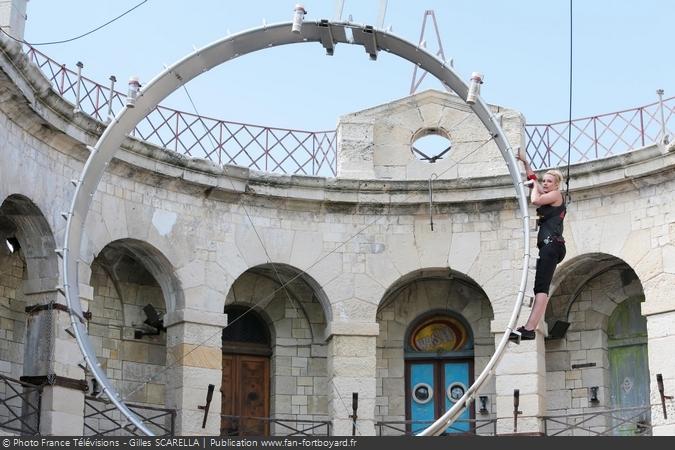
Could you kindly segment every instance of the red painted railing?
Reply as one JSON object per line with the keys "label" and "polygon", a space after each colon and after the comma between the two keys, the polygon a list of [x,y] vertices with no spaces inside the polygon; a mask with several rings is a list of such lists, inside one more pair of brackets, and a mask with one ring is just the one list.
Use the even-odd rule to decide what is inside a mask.
{"label": "red painted railing", "polygon": [[[322,131],[318,132],[268,127],[220,120],[167,108],[160,105],[138,124],[132,135],[138,138],[191,157],[207,159],[219,164],[234,164],[262,171],[335,177],[337,164],[336,131]],[[662,101],[632,109],[572,120],[570,163],[583,162],[623,153],[657,142],[661,137],[663,115],[666,132],[672,136],[675,129],[675,96]],[[114,89],[114,76],[109,87],[99,84],[58,63],[34,48],[27,46],[27,55],[40,69],[60,95],[74,104],[76,109],[104,123],[125,104],[126,94]],[[568,164],[568,121],[549,124],[530,124],[525,126],[526,138],[526,150],[534,168],[554,167]]]}

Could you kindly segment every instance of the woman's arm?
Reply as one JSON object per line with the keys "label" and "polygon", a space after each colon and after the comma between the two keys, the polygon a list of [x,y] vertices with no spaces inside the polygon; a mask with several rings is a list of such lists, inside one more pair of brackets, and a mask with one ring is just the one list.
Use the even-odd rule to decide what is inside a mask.
{"label": "woman's arm", "polygon": [[538,181],[534,181],[535,188],[531,190],[531,201],[533,205],[539,206],[548,205],[560,202],[562,202],[562,196],[561,191],[557,190],[546,193],[543,192],[543,189]]}
{"label": "woman's arm", "polygon": [[532,191],[538,191],[539,194],[543,194],[544,192],[542,187],[535,177],[536,177],[536,174],[531,167],[528,161],[524,157],[519,148],[516,154],[516,159],[520,160],[523,164],[525,168],[526,172],[526,177],[532,181],[531,187]]}

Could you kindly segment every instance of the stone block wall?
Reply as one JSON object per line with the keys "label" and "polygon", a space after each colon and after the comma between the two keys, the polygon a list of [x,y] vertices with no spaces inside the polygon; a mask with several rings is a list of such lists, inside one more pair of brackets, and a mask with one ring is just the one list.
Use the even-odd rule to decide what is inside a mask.
{"label": "stone block wall", "polygon": [[[393,102],[341,117],[338,124],[338,176],[346,178],[412,180],[428,180],[432,175],[436,178],[451,179],[503,175],[507,173],[503,158],[484,126],[466,103],[458,97],[437,91],[430,90]],[[442,136],[450,140],[451,150],[433,163],[421,159],[412,150],[416,136],[430,135]],[[498,119],[512,147],[524,145],[524,118],[518,112],[493,105],[492,111]],[[445,149],[440,147],[436,152],[427,156],[432,157]]]}
{"label": "stone block wall", "polygon": [[[0,373],[7,376],[18,380],[23,374],[24,346],[26,321],[25,302],[22,298],[21,289],[25,268],[19,252],[10,253],[1,248],[0,253]],[[0,244],[5,245],[4,238]]]}
{"label": "stone block wall", "polygon": [[89,306],[93,317],[88,323],[89,335],[96,351],[99,362],[126,401],[160,407],[165,407],[165,390],[166,377],[164,373],[166,357],[165,333],[155,336],[145,336],[139,340],[134,338],[134,330],[153,331],[143,323],[145,315],[142,309],[145,305],[150,304],[155,307],[161,317],[165,310],[164,300],[161,290],[154,280],[136,264],[127,262],[127,267],[120,263],[115,266],[115,279],[111,278],[111,272],[98,263],[93,264],[91,282],[94,289],[94,299]]}

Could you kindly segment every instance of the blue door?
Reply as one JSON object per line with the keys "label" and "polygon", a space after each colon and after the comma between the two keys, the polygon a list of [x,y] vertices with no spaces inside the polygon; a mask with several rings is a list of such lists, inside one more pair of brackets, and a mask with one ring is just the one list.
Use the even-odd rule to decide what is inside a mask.
{"label": "blue door", "polygon": [[[470,385],[469,380],[469,364],[466,362],[444,362],[445,411],[451,408],[464,394]],[[469,408],[467,408],[451,426],[446,431],[447,433],[468,432],[471,428],[469,421],[471,417]]]}
{"label": "blue door", "polygon": [[410,366],[410,376],[409,391],[412,397],[408,399],[410,406],[411,432],[415,434],[423,430],[435,420],[436,416],[436,397],[438,394],[436,389],[434,363],[415,363]]}
{"label": "blue door", "polygon": [[[466,361],[409,361],[407,389],[408,395],[407,399],[409,415],[411,422],[410,431],[414,434],[419,433],[448,410],[464,393],[470,384],[470,363]],[[465,433],[471,431],[471,425],[469,421],[471,414],[470,409],[466,409],[455,423],[448,427],[445,433]]]}

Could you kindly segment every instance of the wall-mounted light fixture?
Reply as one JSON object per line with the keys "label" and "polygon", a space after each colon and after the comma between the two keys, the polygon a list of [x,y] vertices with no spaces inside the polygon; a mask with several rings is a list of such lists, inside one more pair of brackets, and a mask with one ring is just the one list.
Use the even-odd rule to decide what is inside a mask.
{"label": "wall-mounted light fixture", "polygon": [[479,396],[480,407],[479,412],[481,415],[485,415],[489,414],[489,412],[487,408],[488,400],[488,396],[486,395],[483,395]]}
{"label": "wall-mounted light fixture", "polygon": [[594,405],[596,405],[599,403],[598,394],[599,387],[597,386],[593,386],[589,388],[589,402]]}
{"label": "wall-mounted light fixture", "polygon": [[146,316],[146,318],[143,323],[154,329],[153,331],[148,331],[136,329],[134,332],[134,339],[140,339],[144,336],[149,335],[159,335],[161,331],[167,331],[163,324],[163,320],[155,308],[151,304],[147,304],[143,309]]}
{"label": "wall-mounted light fixture", "polygon": [[5,244],[7,248],[8,251],[12,254],[18,251],[21,247],[19,241],[14,237],[9,237],[8,239],[7,237]]}

